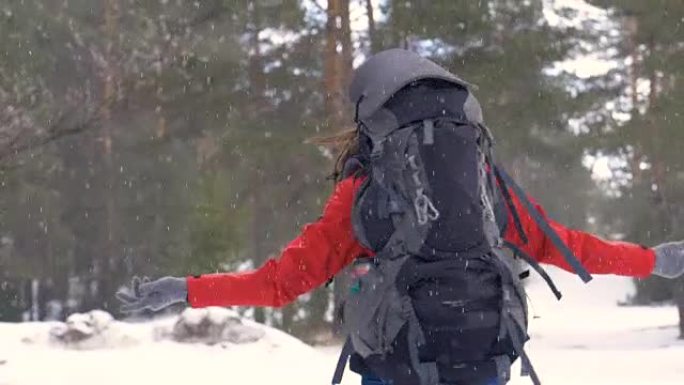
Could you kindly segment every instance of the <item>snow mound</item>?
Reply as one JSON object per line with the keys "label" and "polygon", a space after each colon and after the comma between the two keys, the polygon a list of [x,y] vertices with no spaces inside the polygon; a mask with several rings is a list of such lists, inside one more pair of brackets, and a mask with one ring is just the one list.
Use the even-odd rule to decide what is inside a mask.
{"label": "snow mound", "polygon": [[[48,342],[49,331],[60,325],[56,322],[0,323],[0,385],[87,385],[155,384],[172,385],[246,383],[257,385],[277,384],[318,385],[329,383],[337,359],[323,354],[287,333],[243,318],[229,328],[235,332],[240,326],[258,329],[257,334],[264,337],[253,343],[222,343],[211,345],[204,343],[181,343],[173,341],[171,335],[175,325],[188,320],[192,326],[210,322],[215,324],[235,322],[236,314],[230,311],[213,310],[189,311],[181,316],[165,316],[151,320],[134,318],[126,322],[111,321],[102,335],[109,335],[113,328],[139,341],[135,345],[123,347],[112,343],[105,349],[65,349]],[[347,371],[342,385],[359,385],[359,377]],[[35,336],[33,343],[25,343],[26,336]],[[245,341],[246,336],[243,332],[236,340]],[[157,335],[161,330],[167,333],[164,337]]]}
{"label": "snow mound", "polygon": [[[49,342],[54,345],[70,349],[80,350],[99,349],[132,345],[137,343],[136,339],[125,333],[119,322],[115,321],[111,314],[101,310],[94,310],[86,313],[77,313],[70,315],[64,323],[59,323],[49,330]],[[27,342],[35,342],[29,339]]]}
{"label": "snow mound", "polygon": [[208,307],[210,308],[197,309],[187,308],[179,317],[169,332],[163,329],[157,332],[159,337],[163,338],[167,337],[177,342],[188,343],[201,343],[212,345],[226,342],[236,344],[241,344],[250,343],[258,341],[264,337],[265,333],[263,329],[246,325],[242,320],[238,313],[228,309],[216,307]]}

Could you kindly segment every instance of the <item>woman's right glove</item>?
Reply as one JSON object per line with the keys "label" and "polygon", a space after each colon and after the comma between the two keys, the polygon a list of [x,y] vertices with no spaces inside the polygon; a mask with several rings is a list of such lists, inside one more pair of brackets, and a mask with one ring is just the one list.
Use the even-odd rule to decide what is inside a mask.
{"label": "woman's right glove", "polygon": [[653,248],[656,256],[653,274],[670,279],[676,278],[684,274],[684,241],[682,242],[675,242],[662,244]]}
{"label": "woman's right glove", "polygon": [[119,310],[123,313],[133,313],[148,309],[155,312],[165,308],[173,304],[187,302],[188,291],[187,290],[187,282],[185,278],[169,277],[164,277],[151,282],[148,278],[142,279],[138,277],[134,277],[132,281],[131,287],[124,287],[116,292],[116,298],[123,303]]}

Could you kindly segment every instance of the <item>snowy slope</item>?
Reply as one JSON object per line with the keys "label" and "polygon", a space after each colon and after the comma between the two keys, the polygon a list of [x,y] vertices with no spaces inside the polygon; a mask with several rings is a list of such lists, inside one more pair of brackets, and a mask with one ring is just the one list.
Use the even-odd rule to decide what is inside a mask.
{"label": "snowy slope", "polygon": [[[319,385],[328,384],[337,358],[338,348],[313,348],[279,331],[249,323],[265,330],[265,337],[259,342],[241,345],[228,344],[213,346],[183,344],[167,341],[153,341],[154,328],[174,323],[172,318],[143,324],[119,324],[119,333],[127,337],[120,340],[116,348],[82,351],[73,351],[49,346],[44,339],[52,324],[0,324],[0,385],[165,384],[232,384],[269,385],[278,384]],[[564,295],[563,301],[558,303],[541,281],[533,281],[528,289],[533,316],[529,353],[545,385],[684,385],[684,343],[676,341],[677,314],[673,308],[625,308],[616,306],[617,301],[625,299],[632,289],[629,279],[601,277],[584,287],[577,278],[556,270],[551,271]],[[358,384],[359,377],[348,371],[343,384]],[[511,384],[530,384],[528,379],[515,377]],[[33,344],[22,343],[25,338],[33,339]]]}

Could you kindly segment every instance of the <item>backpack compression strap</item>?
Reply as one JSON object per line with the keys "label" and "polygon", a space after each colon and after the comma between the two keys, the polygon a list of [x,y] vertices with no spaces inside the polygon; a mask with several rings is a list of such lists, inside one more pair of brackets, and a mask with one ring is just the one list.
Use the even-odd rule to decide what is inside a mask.
{"label": "backpack compression strap", "polygon": [[[518,211],[515,207],[513,200],[508,189],[504,187],[502,179],[496,167],[494,167],[493,172],[496,178],[501,185],[499,189],[504,198],[506,206],[510,209],[513,218],[513,222],[517,232],[524,244],[528,244],[528,239],[524,230],[523,230],[521,222]],[[494,164],[491,161],[490,164]]]}
{"label": "backpack compression strap", "polygon": [[537,272],[547,284],[558,300],[562,299],[562,293],[558,289],[553,281],[544,268],[533,258],[519,247],[508,241],[504,241],[504,245],[513,251],[513,253],[521,258]]}
{"label": "backpack compression strap", "polygon": [[499,178],[503,188],[506,189],[509,185],[519,198],[536,223],[554,245],[561,253],[566,261],[572,268],[577,275],[586,283],[594,279],[584,267],[579,260],[562,240],[556,231],[550,225],[535,206],[531,202],[523,190],[502,168],[495,166],[496,173]]}

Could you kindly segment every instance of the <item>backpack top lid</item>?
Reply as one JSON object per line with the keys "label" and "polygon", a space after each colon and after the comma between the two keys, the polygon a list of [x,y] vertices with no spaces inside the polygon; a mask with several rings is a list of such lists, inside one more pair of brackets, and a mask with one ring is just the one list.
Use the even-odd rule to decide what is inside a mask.
{"label": "backpack top lid", "polygon": [[[357,107],[357,116],[359,120],[363,121],[369,118],[376,112],[397,92],[412,82],[423,79],[438,79],[453,83],[460,87],[470,90],[471,85],[430,60],[424,58],[413,52],[402,49],[390,49],[379,53],[371,57],[356,70],[349,91],[350,101]],[[470,91],[463,108],[467,119],[475,123],[483,123],[481,107]]]}

